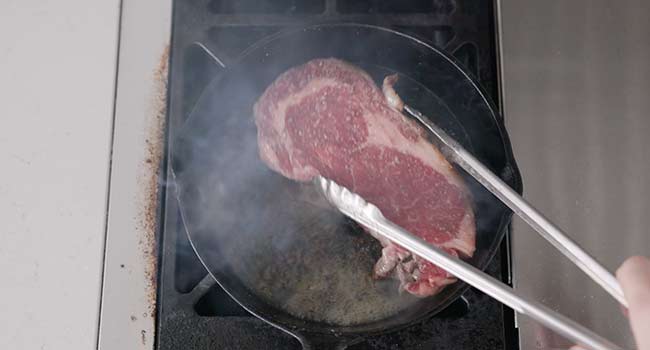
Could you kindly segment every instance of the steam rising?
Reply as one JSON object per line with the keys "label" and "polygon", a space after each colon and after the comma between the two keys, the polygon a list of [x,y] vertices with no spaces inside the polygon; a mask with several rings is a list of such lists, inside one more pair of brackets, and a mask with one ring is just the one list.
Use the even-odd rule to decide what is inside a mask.
{"label": "steam rising", "polygon": [[[372,267],[381,254],[379,243],[354,223],[332,208],[313,185],[295,183],[268,169],[258,158],[255,128],[229,126],[229,136],[223,135],[233,147],[217,148],[222,151],[191,156],[201,158],[202,167],[189,169],[177,173],[181,201],[188,203],[183,210],[195,245],[208,265],[217,269],[227,269],[257,295],[273,305],[299,318],[339,325],[361,324],[385,318],[397,313],[418,300],[406,293],[399,294],[393,280],[376,281],[371,276]],[[216,146],[207,139],[192,140],[194,149]]]}
{"label": "steam rising", "polygon": [[388,318],[420,300],[406,293],[400,293],[394,280],[374,280],[371,275],[374,264],[381,254],[381,245],[357,225],[332,208],[313,185],[293,182],[270,170],[259,160],[256,129],[252,117],[252,105],[261,92],[262,87],[223,81],[215,84],[227,84],[230,93],[202,106],[183,132],[184,136],[174,146],[177,150],[172,164],[184,218],[196,249],[210,269],[225,270],[239,279],[252,292],[278,308],[296,317],[338,325],[362,324]]}
{"label": "steam rising", "polygon": [[[287,50],[267,51],[264,61],[238,68],[210,85],[174,144],[172,166],[184,221],[193,243],[202,260],[211,271],[237,279],[253,294],[262,298],[269,304],[295,317],[337,325],[356,325],[384,319],[423,302],[407,293],[398,294],[395,280],[376,281],[371,278],[372,267],[380,254],[381,245],[358,226],[330,207],[312,185],[293,182],[268,169],[258,157],[256,128],[252,116],[252,106],[265,87],[286,69],[305,62],[322,52],[328,58],[331,50],[322,41],[320,51],[294,53],[290,60],[273,59],[274,55],[285,54]],[[407,102],[440,119],[437,123],[470,150],[469,138],[451,112],[433,93],[401,74],[403,84],[401,94],[409,97]],[[491,196],[472,180],[467,180],[476,204],[478,248],[485,251],[496,232],[485,232],[486,227],[497,228],[502,209]],[[393,72],[377,66],[360,65],[378,80]],[[348,61],[359,64],[352,56],[361,55],[362,47],[346,45]],[[291,48],[306,47],[311,43],[291,42]],[[383,44],[366,42],[370,47]],[[478,249],[480,259],[486,260]]]}

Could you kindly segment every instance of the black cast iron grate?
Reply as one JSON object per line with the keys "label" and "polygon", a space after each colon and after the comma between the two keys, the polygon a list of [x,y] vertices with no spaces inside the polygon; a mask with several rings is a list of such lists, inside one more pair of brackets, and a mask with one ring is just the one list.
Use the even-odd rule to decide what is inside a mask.
{"label": "black cast iron grate", "polygon": [[[186,119],[204,87],[245,49],[262,38],[292,26],[329,22],[350,22],[380,25],[411,34],[452,53],[481,83],[486,91],[497,101],[497,72],[493,10],[491,1],[417,0],[386,1],[382,0],[244,0],[176,0],[173,9],[173,35],[171,46],[168,122],[167,138],[173,139],[175,131]],[[166,194],[160,245],[156,349],[300,349],[300,344],[295,339],[255,318],[237,304],[214,282],[195,255],[183,230],[175,198]],[[373,337],[348,349],[497,349],[510,348],[515,345],[511,312],[481,293],[470,289],[464,297],[433,318],[400,331]],[[507,282],[509,278],[508,249],[505,242],[488,269],[489,273]]]}

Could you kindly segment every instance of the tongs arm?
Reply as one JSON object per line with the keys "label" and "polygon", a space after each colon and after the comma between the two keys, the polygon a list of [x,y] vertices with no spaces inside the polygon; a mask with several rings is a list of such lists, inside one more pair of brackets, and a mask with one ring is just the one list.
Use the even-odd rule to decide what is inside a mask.
{"label": "tongs arm", "polygon": [[336,206],[342,213],[376,233],[403,247],[418,256],[439,266],[453,275],[513,309],[521,314],[526,315],[538,321],[545,326],[579,344],[595,350],[615,350],[621,348],[573,321],[535,301],[526,298],[517,294],[515,290],[460,259],[450,255],[393,223],[384,217],[376,206],[366,202],[363,198],[328,179],[318,176],[315,181],[330,202]]}
{"label": "tongs arm", "polygon": [[559,228],[550,221],[503,181],[444,131],[415,109],[405,104],[404,110],[416,119],[435,135],[440,142],[441,150],[448,159],[458,165],[473,177],[536,231],[612,296],[621,304],[627,308],[627,303],[621,288],[615,277],[597,261],[572,240]]}

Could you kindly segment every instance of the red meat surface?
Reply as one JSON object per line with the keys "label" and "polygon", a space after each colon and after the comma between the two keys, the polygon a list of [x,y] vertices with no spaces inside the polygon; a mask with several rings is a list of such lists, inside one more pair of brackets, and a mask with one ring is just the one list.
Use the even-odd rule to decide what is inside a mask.
{"label": "red meat surface", "polygon": [[[299,181],[309,181],[320,174],[350,189],[378,207],[386,218],[453,255],[467,257],[473,254],[475,247],[475,221],[469,193],[462,180],[435,146],[426,140],[424,130],[401,113],[402,103],[392,87],[398,78],[395,74],[385,78],[382,92],[367,73],[359,68],[338,59],[316,59],[284,72],[268,87],[254,106],[255,121],[258,129],[259,156],[270,168],[287,177]],[[382,255],[374,267],[374,275],[378,278],[393,276],[400,280],[400,288],[418,296],[431,296],[456,279],[445,271],[369,231],[379,240],[383,246]]]}

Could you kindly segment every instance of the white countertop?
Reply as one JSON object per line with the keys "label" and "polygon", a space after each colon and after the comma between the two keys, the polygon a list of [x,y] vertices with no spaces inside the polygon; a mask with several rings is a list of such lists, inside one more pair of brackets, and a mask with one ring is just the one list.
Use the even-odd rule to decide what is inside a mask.
{"label": "white countertop", "polygon": [[0,223],[0,282],[0,344],[7,349],[88,349],[96,346],[106,212],[106,205],[117,50],[119,1],[27,1],[5,0],[0,3],[0,162]]}

